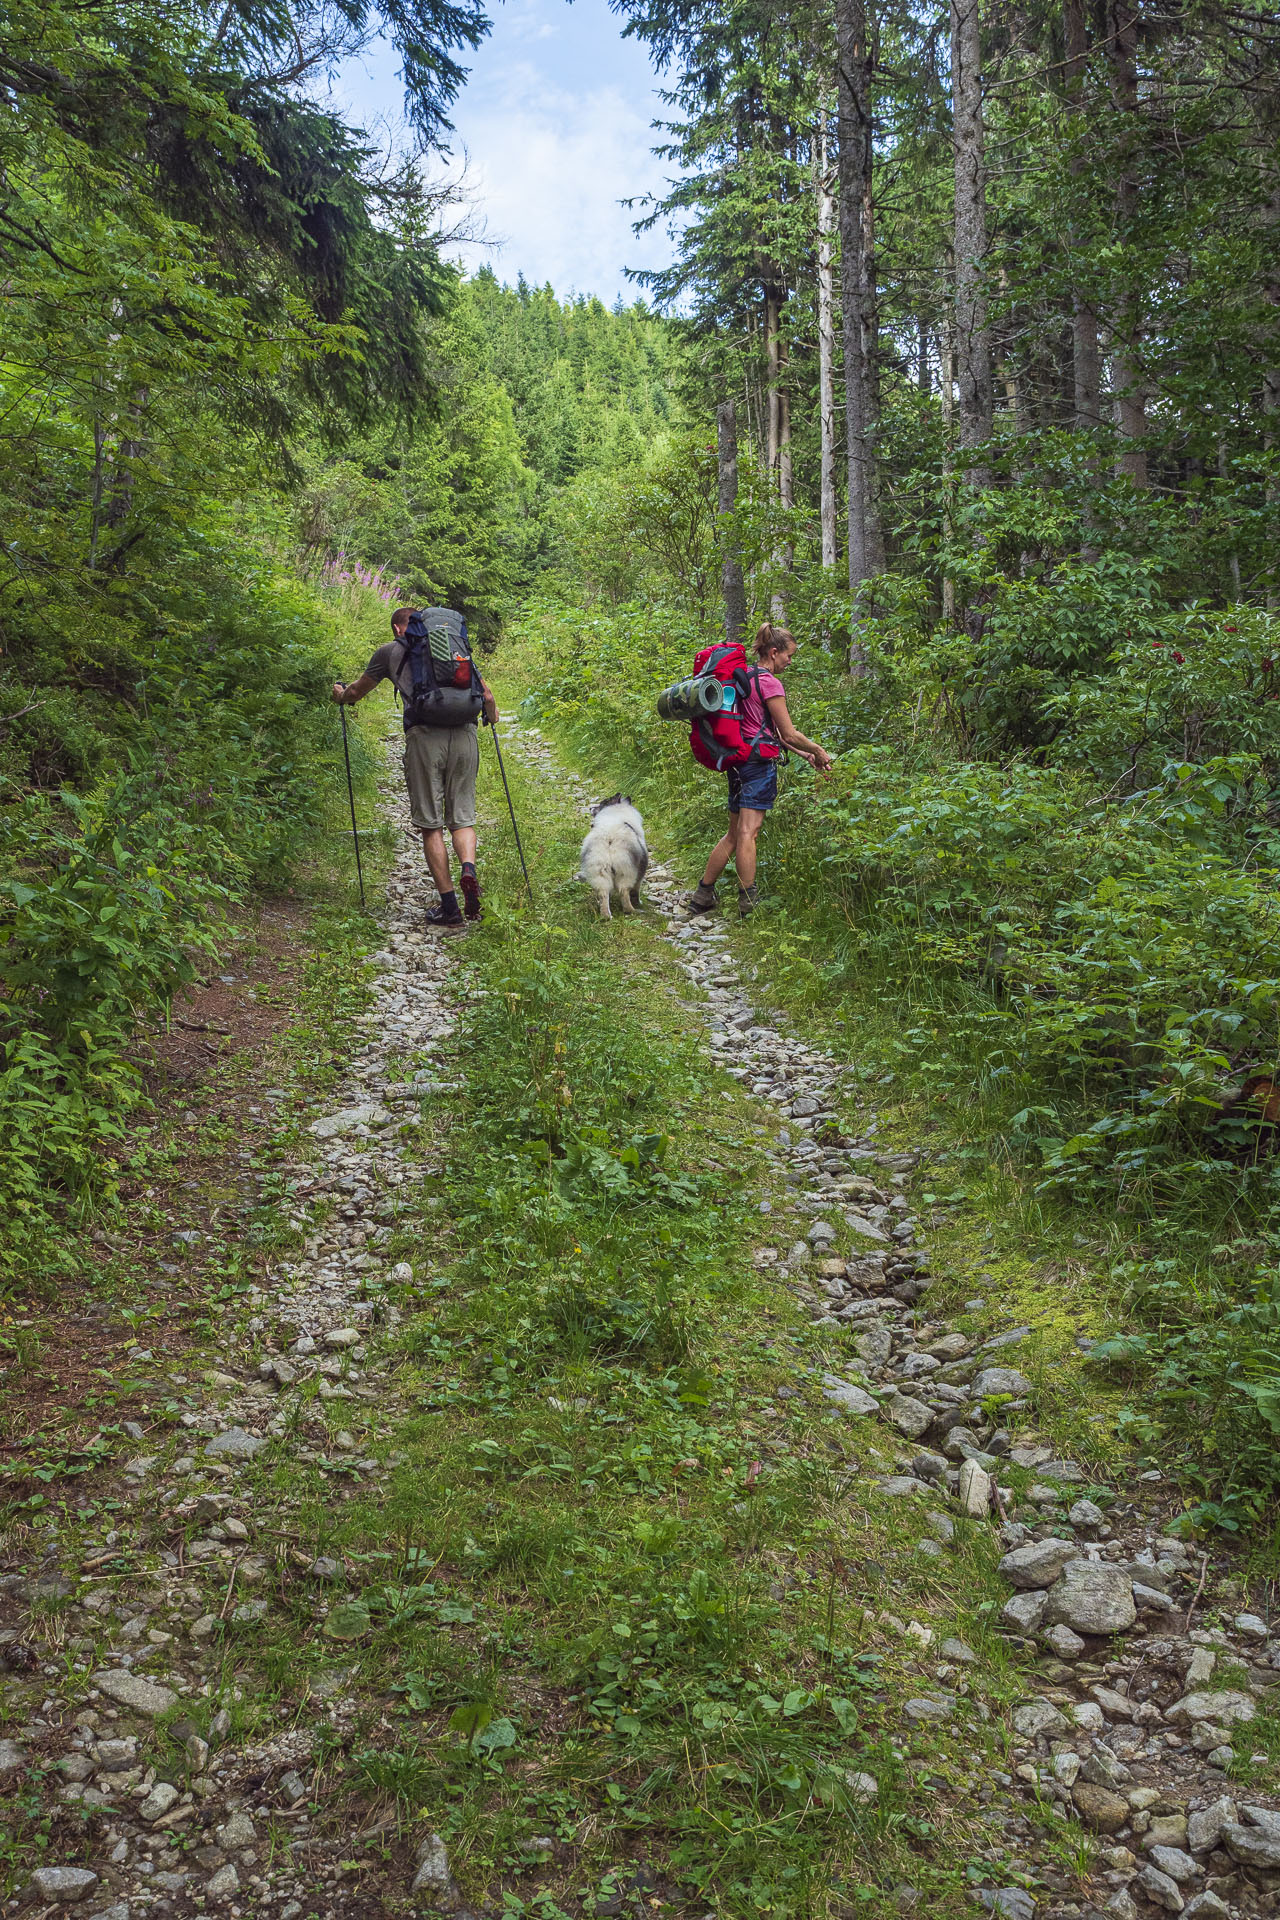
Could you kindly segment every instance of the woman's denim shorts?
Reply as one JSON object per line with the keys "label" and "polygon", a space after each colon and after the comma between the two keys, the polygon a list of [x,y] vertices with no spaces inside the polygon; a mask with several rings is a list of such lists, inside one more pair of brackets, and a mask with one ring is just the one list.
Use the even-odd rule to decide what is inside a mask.
{"label": "woman's denim shorts", "polygon": [[777,798],[777,760],[753,758],[743,766],[732,766],[727,769],[728,787],[728,811],[736,814],[744,807],[762,812],[770,811]]}

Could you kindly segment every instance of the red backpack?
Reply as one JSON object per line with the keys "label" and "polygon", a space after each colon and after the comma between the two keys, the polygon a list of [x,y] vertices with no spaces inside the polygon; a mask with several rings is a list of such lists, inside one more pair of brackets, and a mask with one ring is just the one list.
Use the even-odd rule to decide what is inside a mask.
{"label": "red backpack", "polygon": [[766,720],[761,730],[749,737],[744,728],[745,702],[762,669],[749,664],[741,643],[717,643],[701,650],[694,659],[694,676],[711,675],[725,686],[725,704],[718,712],[700,715],[691,725],[690,748],[698,762],[714,772],[745,765],[753,758],[769,760],[779,758],[781,750]]}

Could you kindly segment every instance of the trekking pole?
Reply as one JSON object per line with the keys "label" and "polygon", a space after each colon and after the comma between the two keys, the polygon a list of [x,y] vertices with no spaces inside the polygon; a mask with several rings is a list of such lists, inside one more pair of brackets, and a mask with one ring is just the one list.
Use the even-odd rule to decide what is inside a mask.
{"label": "trekking pole", "polygon": [[349,752],[348,732],[345,714],[345,703],[339,703],[352,827],[355,856],[362,912],[367,912],[361,862],[351,766]]}
{"label": "trekking pole", "polygon": [[492,731],[496,754],[513,829],[514,838],[522,869],[531,907],[535,906],[529,873],[523,850],[500,747],[496,723],[486,718],[486,723]]}

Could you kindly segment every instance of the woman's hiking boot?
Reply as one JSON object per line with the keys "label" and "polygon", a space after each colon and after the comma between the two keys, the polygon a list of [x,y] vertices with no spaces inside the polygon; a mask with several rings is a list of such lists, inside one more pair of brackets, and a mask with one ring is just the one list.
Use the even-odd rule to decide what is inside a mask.
{"label": "woman's hiking boot", "polygon": [[710,885],[700,882],[691,893],[686,896],[683,903],[688,912],[693,915],[706,914],[719,911],[719,903],[714,884]]}
{"label": "woman's hiking boot", "polygon": [[465,916],[468,920],[477,920],[482,917],[481,890],[474,864],[466,861],[462,866],[460,884],[464,904]]}
{"label": "woman's hiking boot", "polygon": [[758,904],[758,890],[756,884],[745,887],[739,887],[738,898],[738,911],[740,919],[749,916],[756,908]]}

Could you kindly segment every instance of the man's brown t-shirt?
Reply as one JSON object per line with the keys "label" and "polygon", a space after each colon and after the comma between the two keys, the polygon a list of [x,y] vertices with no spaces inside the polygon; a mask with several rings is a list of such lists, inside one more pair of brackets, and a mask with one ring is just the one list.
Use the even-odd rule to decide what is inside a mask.
{"label": "man's brown t-shirt", "polygon": [[413,690],[412,670],[408,662],[407,650],[399,640],[392,640],[379,647],[372,656],[365,671],[366,676],[376,684],[390,678],[404,700],[410,698]]}

